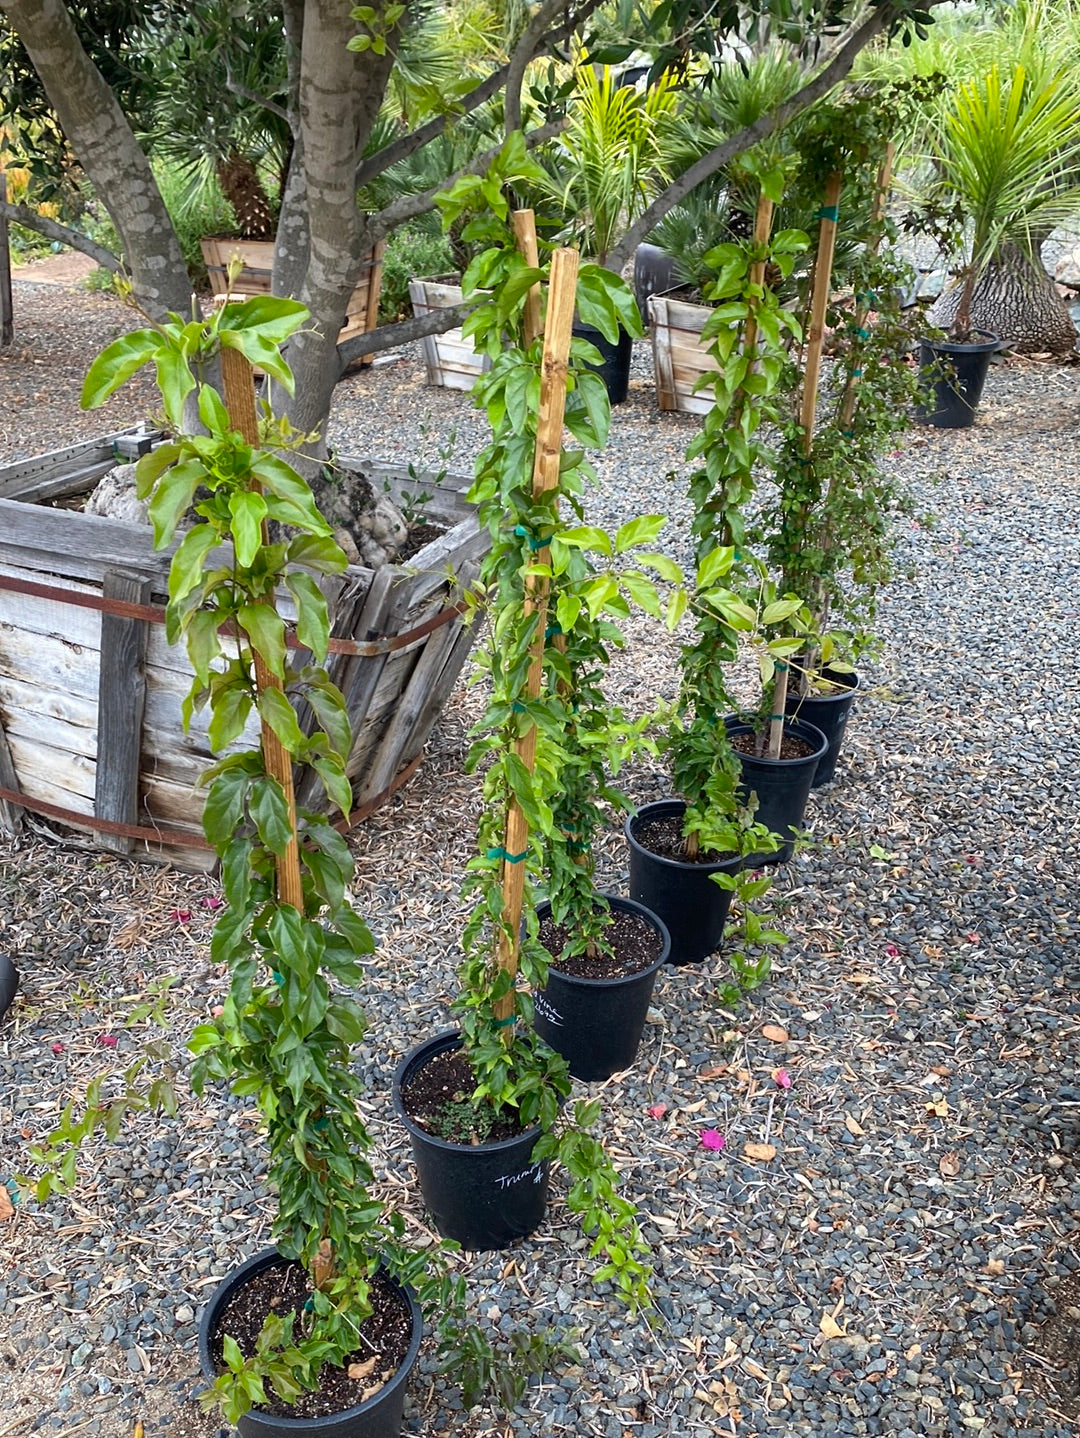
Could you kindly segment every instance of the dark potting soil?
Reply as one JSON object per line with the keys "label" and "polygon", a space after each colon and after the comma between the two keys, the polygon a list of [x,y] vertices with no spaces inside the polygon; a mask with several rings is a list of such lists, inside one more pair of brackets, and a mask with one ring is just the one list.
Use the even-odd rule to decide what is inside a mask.
{"label": "dark potting soil", "polygon": [[526,1127],[506,1116],[496,1116],[486,1109],[475,1110],[470,1098],[476,1086],[476,1078],[466,1058],[457,1050],[441,1052],[426,1063],[402,1085],[401,1097],[404,1108],[411,1119],[428,1132],[448,1142],[475,1145],[517,1137]]}
{"label": "dark potting soil", "polygon": [[[781,742],[779,759],[788,760],[808,757],[814,753],[816,746],[806,741],[785,732]],[[757,737],[751,733],[742,733],[730,736],[731,747],[740,753],[752,757],[760,758],[765,757],[766,743],[759,754],[757,746]]]}
{"label": "dark potting soil", "polygon": [[396,555],[396,562],[402,563],[410,559],[429,543],[446,533],[446,527],[428,522],[418,522],[409,526],[408,537]]}
{"label": "dark potting soil", "polygon": [[[283,1403],[266,1384],[269,1401],[257,1410],[278,1417],[303,1419],[338,1415],[372,1397],[395,1374],[407,1355],[412,1333],[411,1313],[401,1296],[385,1278],[375,1274],[369,1288],[373,1312],[360,1326],[362,1341],[357,1351],[349,1356],[344,1367],[327,1366],[321,1371],[318,1389],[302,1395],[295,1404]],[[292,1311],[300,1315],[312,1292],[311,1280],[301,1264],[283,1259],[262,1271],[231,1296],[224,1308],[211,1344],[214,1361],[224,1372],[222,1349],[224,1335],[234,1338],[245,1357],[254,1353],[264,1321],[272,1313],[283,1317]],[[359,1365],[364,1373],[359,1377],[349,1377],[349,1365]]]}
{"label": "dark potting soil", "polygon": [[682,820],[678,815],[643,821],[634,821],[633,834],[637,843],[654,855],[681,862],[707,864],[714,864],[729,861],[736,857],[733,852],[723,853],[710,850],[699,851],[693,858],[687,853],[687,841],[682,832]]}
{"label": "dark potting soil", "polygon": [[563,958],[562,954],[572,935],[566,927],[556,924],[548,917],[540,921],[539,940],[552,956],[552,965],[559,973],[578,978],[593,979],[609,979],[626,977],[642,971],[654,962],[661,952],[662,940],[657,931],[636,913],[613,909],[611,915],[612,921],[604,931],[603,939],[613,952],[591,955],[585,953]]}

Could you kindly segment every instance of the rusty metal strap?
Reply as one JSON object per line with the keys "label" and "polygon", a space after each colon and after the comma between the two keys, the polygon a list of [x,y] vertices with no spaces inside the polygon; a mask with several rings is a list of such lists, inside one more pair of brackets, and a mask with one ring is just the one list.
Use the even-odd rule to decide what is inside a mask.
{"label": "rusty metal strap", "polygon": [[[0,575],[0,589],[41,598],[131,619],[160,624],[165,623],[165,608],[142,604],[62,588],[12,576]],[[463,600],[442,609],[422,623],[400,634],[363,641],[331,637],[328,646],[329,652],[354,657],[377,657],[398,651],[409,646],[465,613],[468,606]],[[286,642],[291,649],[303,648],[295,634],[289,630]]]}
{"label": "rusty metal strap", "polygon": [[[150,827],[97,818],[0,786],[0,800],[77,828],[158,844],[171,844],[181,847],[210,851],[213,847],[201,836],[163,826]],[[422,753],[414,758],[384,789],[360,806],[352,810],[347,821],[341,816],[332,826],[344,834],[372,814],[412,778],[424,758]]]}

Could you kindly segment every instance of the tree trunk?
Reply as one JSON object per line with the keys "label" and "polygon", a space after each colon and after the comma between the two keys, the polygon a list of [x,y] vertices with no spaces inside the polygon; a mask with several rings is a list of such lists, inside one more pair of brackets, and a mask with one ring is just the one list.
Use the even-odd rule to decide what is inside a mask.
{"label": "tree trunk", "polygon": [[147,160],[107,83],[85,52],[62,0],[0,0],[0,9],[22,41],[42,81],[65,134],[120,234],[136,300],[153,318],[163,318],[168,311],[189,312],[193,293],[184,257]]}
{"label": "tree trunk", "polygon": [[[1077,332],[1067,306],[1041,265],[1034,264],[1022,250],[1011,244],[1005,245],[976,283],[971,298],[971,322],[973,329],[996,334],[1020,353],[1050,353],[1061,355],[1069,354],[1076,346]],[[962,286],[956,285],[941,296],[928,312],[929,322],[948,331],[956,315]]]}

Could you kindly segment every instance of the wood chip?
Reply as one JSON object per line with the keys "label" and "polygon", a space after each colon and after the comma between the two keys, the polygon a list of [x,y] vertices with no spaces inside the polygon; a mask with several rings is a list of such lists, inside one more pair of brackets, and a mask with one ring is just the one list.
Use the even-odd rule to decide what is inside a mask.
{"label": "wood chip", "polygon": [[789,1040],[789,1032],[779,1025],[767,1024],[762,1027],[761,1033],[763,1037],[775,1043],[787,1043]]}
{"label": "wood chip", "polygon": [[955,1177],[961,1170],[961,1160],[956,1152],[943,1154],[939,1161],[939,1171],[943,1177]]}
{"label": "wood chip", "polygon": [[771,1143],[749,1142],[744,1147],[743,1153],[745,1157],[766,1162],[770,1161],[776,1156],[777,1150]]}
{"label": "wood chip", "polygon": [[845,1114],[844,1119],[845,1126],[847,1130],[852,1136],[857,1137],[865,1136],[865,1130],[857,1120],[850,1114]]}
{"label": "wood chip", "polygon": [[378,1357],[373,1356],[363,1363],[354,1363],[349,1365],[347,1369],[348,1377],[356,1382],[369,1377],[374,1372]]}
{"label": "wood chip", "polygon": [[0,1185],[0,1221],[9,1220],[14,1217],[14,1208],[10,1194],[5,1186]]}

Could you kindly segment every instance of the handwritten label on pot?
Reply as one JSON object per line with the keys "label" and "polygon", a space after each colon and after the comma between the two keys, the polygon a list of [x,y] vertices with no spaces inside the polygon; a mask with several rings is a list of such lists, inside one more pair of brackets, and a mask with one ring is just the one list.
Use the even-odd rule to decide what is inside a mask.
{"label": "handwritten label on pot", "polygon": [[495,1180],[496,1187],[504,1190],[515,1186],[520,1183],[530,1181],[537,1185],[542,1183],[544,1175],[544,1164],[536,1163],[515,1175],[507,1175],[501,1176]]}
{"label": "handwritten label on pot", "polygon": [[538,993],[533,995],[534,1009],[536,1015],[555,1026],[563,1026],[562,1016],[553,1006],[543,994]]}

